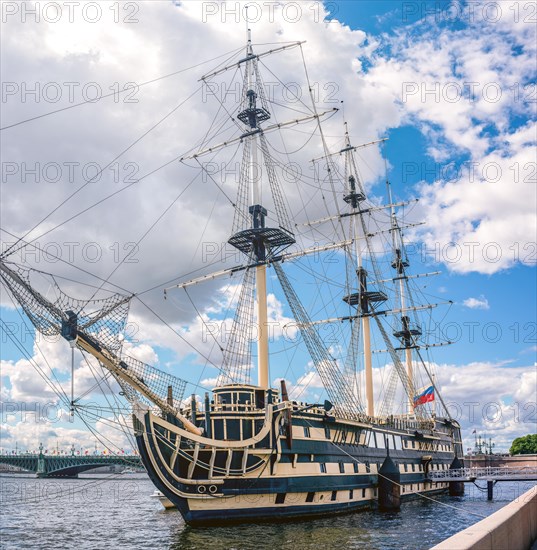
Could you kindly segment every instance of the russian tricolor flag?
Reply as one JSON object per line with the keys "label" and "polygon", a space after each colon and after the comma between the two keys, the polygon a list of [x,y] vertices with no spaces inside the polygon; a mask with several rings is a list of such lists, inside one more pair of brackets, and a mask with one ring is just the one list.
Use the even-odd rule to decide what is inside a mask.
{"label": "russian tricolor flag", "polygon": [[435,399],[434,390],[434,386],[429,386],[422,391],[418,395],[414,396],[414,406],[422,405]]}

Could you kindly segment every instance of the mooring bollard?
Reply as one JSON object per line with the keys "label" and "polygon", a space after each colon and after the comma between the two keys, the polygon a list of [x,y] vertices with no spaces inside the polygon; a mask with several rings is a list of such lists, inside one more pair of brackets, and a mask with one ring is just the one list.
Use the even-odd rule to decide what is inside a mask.
{"label": "mooring bollard", "polygon": [[487,483],[487,500],[493,500],[493,493],[494,481],[492,480],[488,480]]}

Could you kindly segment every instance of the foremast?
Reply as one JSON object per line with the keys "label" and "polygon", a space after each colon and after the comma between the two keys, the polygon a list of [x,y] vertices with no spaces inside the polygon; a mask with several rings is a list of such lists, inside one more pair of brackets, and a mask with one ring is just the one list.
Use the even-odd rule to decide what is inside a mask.
{"label": "foremast", "polygon": [[[300,46],[300,42],[287,45],[259,54],[253,52],[249,35],[246,56],[233,64],[213,72],[201,78],[204,82],[232,68],[245,67],[242,101],[236,118],[244,124],[241,135],[216,145],[207,146],[183,160],[217,152],[235,143],[242,145],[242,163],[234,211],[233,230],[228,242],[246,256],[244,264],[181,283],[169,288],[182,288],[240,272],[244,274],[231,331],[223,352],[223,364],[216,382],[217,387],[233,384],[250,384],[251,344],[251,327],[257,325],[258,365],[258,385],[266,388],[266,404],[272,400],[269,386],[268,343],[268,326],[263,326],[267,318],[266,283],[266,267],[273,267],[277,277],[312,360],[337,414],[346,418],[363,419],[365,414],[358,398],[344,379],[336,360],[326,347],[281,266],[282,261],[349,245],[353,242],[332,243],[294,252],[283,252],[296,241],[280,184],[275,169],[276,160],[272,158],[266,134],[292,125],[318,120],[329,113],[334,113],[337,109],[319,112],[313,107],[312,114],[279,123],[262,125],[271,118],[257,62],[262,57],[291,47]],[[254,322],[254,289],[257,300],[257,323]]]}
{"label": "foremast", "polygon": [[[258,68],[259,57],[301,44],[297,43],[260,54],[254,54],[249,31],[245,56],[237,62],[202,77],[203,83],[232,68],[244,67],[243,91],[237,118],[244,126],[239,136],[200,150],[184,160],[214,153],[235,143],[242,145],[242,160],[232,233],[227,242],[245,255],[245,262],[241,265],[178,284],[173,288],[182,288],[242,271],[244,275],[230,337],[223,352],[224,362],[216,386],[240,383],[249,384],[251,359],[250,341],[257,340],[258,386],[268,391],[266,400],[270,400],[266,271],[270,265],[274,268],[299,329],[324,386],[338,413],[343,416],[374,419],[385,406],[386,396],[379,410],[375,410],[371,342],[371,317],[381,334],[394,365],[394,371],[401,381],[410,403],[416,394],[412,369],[412,353],[404,366],[399,356],[400,347],[395,348],[379,317],[402,314],[403,327],[394,334],[403,341],[405,351],[415,345],[415,333],[406,312],[430,307],[407,306],[404,286],[402,292],[403,303],[400,309],[392,306],[384,309],[378,306],[389,299],[382,283],[407,279],[403,269],[408,265],[402,244],[398,246],[400,260],[393,260],[398,274],[382,282],[371,241],[375,235],[401,229],[394,218],[394,225],[372,234],[368,228],[368,216],[379,210],[394,208],[400,204],[376,206],[368,202],[353,155],[356,149],[382,142],[384,139],[353,147],[346,131],[344,149],[321,157],[328,158],[336,155],[345,157],[345,201],[351,211],[305,224],[309,225],[350,217],[352,238],[327,246],[346,249],[348,258],[354,256],[355,288],[350,287],[344,301],[357,311],[343,318],[312,321],[295,293],[280,264],[285,259],[299,256],[309,251],[282,254],[295,240],[265,134],[289,125],[320,118],[330,111],[282,123],[264,125],[271,117]],[[342,321],[353,321],[351,340],[353,352],[348,355],[345,373],[340,372],[337,362],[323,344],[315,327],[318,323]],[[356,386],[356,342],[362,334],[367,407],[362,406],[360,391]],[[250,333],[254,318],[254,308],[257,314],[256,339]],[[427,420],[426,411],[419,409],[416,414],[419,420]],[[365,268],[371,264],[371,277]]]}
{"label": "foremast", "polygon": [[[251,30],[248,28],[248,39],[246,51],[247,60],[246,65],[247,90],[246,95],[248,103],[245,109],[239,113],[238,117],[249,129],[250,134],[247,138],[249,142],[250,166],[249,174],[251,194],[249,210],[252,220],[252,227],[254,231],[265,227],[265,222],[267,211],[261,204],[260,184],[261,172],[258,163],[258,156],[257,131],[260,130],[259,124],[263,121],[270,119],[270,114],[267,109],[257,106],[257,95],[254,89],[255,69],[252,62],[255,57],[253,51],[251,39]],[[253,260],[259,264],[256,268],[256,289],[258,328],[257,335],[258,357],[258,386],[264,389],[269,389],[269,358],[267,324],[268,318],[267,307],[266,274],[266,246],[263,240],[255,238],[257,233],[251,233],[251,239]],[[229,242],[240,250],[241,248],[232,237]]]}

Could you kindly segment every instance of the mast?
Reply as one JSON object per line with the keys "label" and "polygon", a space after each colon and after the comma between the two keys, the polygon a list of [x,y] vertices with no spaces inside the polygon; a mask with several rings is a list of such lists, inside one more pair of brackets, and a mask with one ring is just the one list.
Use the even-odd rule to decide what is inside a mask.
{"label": "mast", "polygon": [[[373,388],[372,357],[370,331],[370,321],[369,316],[362,316],[361,318],[363,341],[365,380],[367,415],[373,418],[374,414],[374,395]],[[353,216],[353,226],[355,241],[355,252],[357,264],[357,271],[359,283],[359,292],[362,297],[367,291],[367,274],[362,265],[362,254],[361,245],[357,237],[358,233],[357,229],[357,216]],[[355,180],[355,176],[351,173],[348,178],[351,194],[349,198],[353,210],[356,210],[361,197],[356,193]],[[345,124],[345,142],[346,148],[351,146],[346,121]],[[368,313],[368,305],[367,300],[364,300],[361,309],[361,313]],[[348,150],[347,155],[352,154]],[[361,196],[365,199],[365,195]]]}
{"label": "mast", "polygon": [[[435,394],[435,398],[432,403],[432,413],[433,417],[436,417],[437,412],[436,403],[436,396]],[[433,387],[436,391],[436,374],[433,373],[431,377],[433,386]]]}
{"label": "mast", "polygon": [[[439,304],[414,305],[408,282],[413,277],[428,276],[436,273],[407,276],[406,269],[409,265],[407,258],[402,237],[402,228],[398,222],[394,208],[400,205],[393,203],[389,181],[386,181],[389,204],[381,207],[361,203],[367,199],[363,185],[358,176],[358,172],[353,153],[358,148],[374,144],[385,140],[380,140],[359,146],[351,145],[348,132],[346,127],[345,132],[345,145],[341,150],[321,158],[345,154],[345,183],[348,194],[342,198],[353,210],[308,223],[311,225],[350,216],[352,221],[350,228],[353,233],[354,254],[356,258],[356,271],[358,288],[342,299],[348,304],[356,308],[356,314],[317,321],[313,324],[360,320],[360,325],[355,325],[351,337],[351,349],[345,369],[349,383],[350,376],[355,374],[356,363],[354,342],[358,340],[359,331],[358,326],[362,330],[365,380],[366,410],[369,417],[375,417],[370,318],[373,318],[386,345],[394,365],[394,371],[400,379],[408,398],[408,414],[423,419],[425,413],[420,409],[414,411],[414,399],[416,392],[414,385],[414,377],[413,349],[420,350],[417,340],[422,334],[418,321],[411,321],[410,314],[421,309],[429,309]],[[382,281],[371,241],[372,237],[383,232],[371,233],[368,228],[366,215],[380,208],[389,208],[391,212],[390,228],[386,231],[392,233],[392,247],[394,255],[390,266],[396,270],[396,274],[388,279]],[[388,281],[394,281],[400,301],[400,307],[390,307],[384,310],[379,309],[378,305],[388,300],[387,293],[380,287],[376,290],[369,290],[368,282],[376,286]],[[398,348],[394,347],[379,317],[389,315],[399,315],[399,324],[392,334],[402,343]],[[368,261],[371,265],[373,280],[369,277],[364,265],[364,252],[369,254]],[[405,358],[403,363],[397,351],[405,351]],[[395,393],[395,385],[389,394],[392,400]],[[381,407],[385,408],[386,396]],[[423,362],[418,351],[416,356]],[[430,374],[424,364],[425,370],[430,378]],[[406,227],[411,227],[419,224],[411,224]]]}
{"label": "mast", "polygon": [[[281,284],[288,285],[285,275],[277,270],[277,265],[286,259],[311,253],[307,250],[282,255],[287,248],[296,243],[281,184],[275,168],[277,164],[271,154],[267,134],[285,127],[311,121],[317,121],[322,117],[338,110],[336,108],[290,120],[261,126],[272,117],[257,61],[262,57],[300,45],[300,41],[260,53],[254,53],[251,38],[251,30],[248,28],[246,55],[236,62],[203,76],[201,80],[206,84],[213,78],[229,70],[244,66],[242,95],[236,118],[244,124],[241,134],[218,144],[208,146],[180,160],[196,159],[208,153],[213,154],[234,144],[242,144],[242,161],[236,199],[233,204],[235,212],[231,236],[227,242],[245,255],[246,261],[242,265],[197,278],[174,286],[182,288],[224,275],[241,271],[245,273],[230,336],[223,352],[224,360],[216,385],[235,383],[250,383],[251,344],[253,319],[257,313],[258,384],[262,388],[269,389],[269,368],[266,273],[267,267],[274,267]],[[317,356],[316,367],[322,371],[328,386],[333,389],[337,375],[332,369],[332,359],[324,352]],[[318,335],[307,333],[315,353],[320,345]],[[359,409],[358,402],[344,390],[348,403],[353,403],[349,409]],[[343,243],[329,243],[328,248],[339,248]],[[291,305],[302,315],[299,303]],[[288,288],[288,295],[295,299],[294,293]]]}
{"label": "mast", "polygon": [[[268,113],[258,113],[256,102],[257,96],[254,90],[253,82],[255,78],[254,67],[250,59],[246,63],[246,71],[248,80],[247,95],[249,102],[247,110],[240,113],[239,118],[243,117],[247,121],[253,133],[249,136],[250,144],[250,183],[251,189],[249,211],[252,216],[252,225],[253,229],[265,226],[265,219],[267,212],[261,205],[260,185],[262,174],[261,167],[258,163],[257,149],[258,149],[256,128],[259,120],[268,120]],[[266,274],[266,264],[256,266],[256,286],[258,329],[257,333],[258,361],[258,385],[265,390],[269,388],[269,370],[267,316]],[[254,259],[259,262],[265,261],[266,257],[265,245],[261,243],[254,247]],[[253,57],[253,52],[251,40],[251,30],[248,29],[247,49],[246,53],[247,57]]]}
{"label": "mast", "polygon": [[[245,177],[249,179],[247,183],[249,188],[248,210],[251,220],[250,227],[234,233],[228,242],[249,257],[249,263],[255,265],[255,290],[257,301],[257,318],[258,322],[257,339],[258,365],[258,385],[264,389],[269,389],[269,365],[266,276],[266,263],[276,251],[280,251],[294,243],[295,239],[291,232],[285,229],[286,224],[281,214],[284,204],[278,205],[274,172],[269,160],[264,135],[260,123],[269,120],[271,116],[266,105],[262,85],[257,70],[257,58],[253,51],[251,39],[251,31],[249,28],[245,61],[246,65],[245,76],[246,93],[242,101],[243,108],[236,117],[247,127],[241,138],[245,140],[245,154],[250,156],[247,159],[248,169]],[[277,228],[266,227],[267,210],[262,204],[261,184],[262,180],[262,165],[264,161],[280,224]],[[263,162],[258,162],[259,141],[261,144],[261,154]],[[260,94],[261,104],[257,102]]]}
{"label": "mast", "polygon": [[[373,378],[372,365],[371,335],[370,324],[370,316],[361,316],[363,338],[364,360],[366,395],[367,411],[367,415],[373,417],[375,413],[374,408]],[[357,271],[359,275],[360,289],[361,295],[367,293],[367,285],[366,270],[362,267],[361,250],[358,259],[358,266]],[[364,303],[363,313],[367,313],[369,308],[366,299]],[[353,225],[356,226],[356,216],[353,221]]]}
{"label": "mast", "polygon": [[346,177],[350,192],[344,197],[344,201],[352,207],[352,222],[356,262],[356,272],[358,280],[358,292],[346,296],[342,299],[349,304],[357,306],[360,319],[363,337],[366,400],[367,406],[366,411],[368,416],[375,417],[374,400],[372,361],[370,315],[370,303],[383,301],[387,298],[381,293],[368,291],[367,280],[367,272],[363,265],[361,241],[358,237],[358,208],[361,202],[367,199],[362,189],[356,190],[357,175],[352,156],[353,146],[351,145],[346,122],[345,123],[345,146],[343,150],[346,156]]}
{"label": "mast", "polygon": [[[389,201],[391,205],[391,215],[392,241],[394,256],[391,266],[395,269],[397,274],[395,278],[399,283],[401,318],[401,329],[394,332],[394,336],[400,340],[402,344],[402,348],[405,352],[405,356],[406,372],[410,383],[410,387],[414,388],[414,380],[412,350],[415,346],[414,342],[415,338],[421,335],[421,331],[419,327],[413,324],[407,314],[406,293],[405,285],[407,278],[405,270],[409,265],[408,259],[404,253],[401,231],[398,222],[393,204],[390,182],[386,180]],[[414,405],[413,396],[409,395],[408,411],[410,416],[414,414]]]}

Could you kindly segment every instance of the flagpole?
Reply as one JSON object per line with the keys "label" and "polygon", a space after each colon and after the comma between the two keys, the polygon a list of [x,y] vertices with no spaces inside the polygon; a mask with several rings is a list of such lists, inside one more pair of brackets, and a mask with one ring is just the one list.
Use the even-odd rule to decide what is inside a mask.
{"label": "flagpole", "polygon": [[[432,414],[435,418],[436,416],[436,395],[434,395],[434,398],[432,402]],[[433,388],[433,392],[435,387],[436,389],[436,375],[434,372],[432,375]]]}

